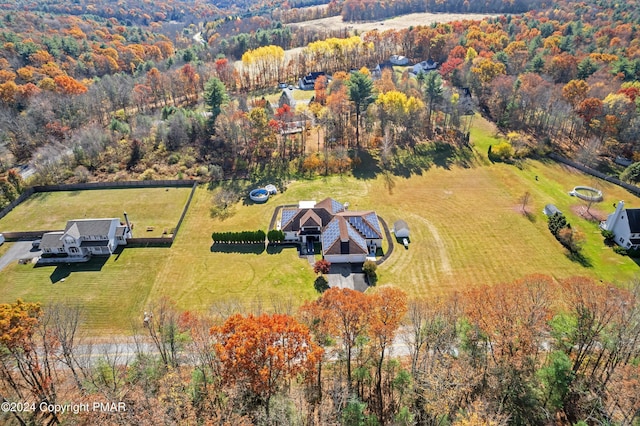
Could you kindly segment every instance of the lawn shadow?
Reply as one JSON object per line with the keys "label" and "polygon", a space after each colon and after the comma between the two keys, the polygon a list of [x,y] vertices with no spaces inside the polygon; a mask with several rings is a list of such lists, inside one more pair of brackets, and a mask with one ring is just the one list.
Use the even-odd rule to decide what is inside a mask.
{"label": "lawn shadow", "polygon": [[589,268],[593,266],[593,265],[590,259],[585,256],[580,252],[570,252],[566,253],[567,258],[573,262],[579,263],[582,267]]}
{"label": "lawn shadow", "polygon": [[68,278],[72,273],[87,272],[96,272],[101,270],[109,258],[109,256],[94,256],[89,261],[81,263],[63,263],[56,266],[50,277],[51,283],[54,284]]}
{"label": "lawn shadow", "polygon": [[266,250],[264,244],[244,244],[218,243],[214,243],[210,248],[210,252],[223,253],[230,253],[251,254],[255,254],[257,255],[262,253]]}
{"label": "lawn shadow", "polygon": [[373,179],[382,171],[379,165],[378,160],[375,159],[370,152],[365,150],[360,150],[357,154],[360,161],[353,169],[352,173],[355,178],[360,179]]}
{"label": "lawn shadow", "polygon": [[297,244],[293,243],[280,243],[276,244],[268,244],[267,248],[266,249],[267,254],[273,255],[280,254],[285,249],[290,249],[292,248],[297,250],[298,246]]}

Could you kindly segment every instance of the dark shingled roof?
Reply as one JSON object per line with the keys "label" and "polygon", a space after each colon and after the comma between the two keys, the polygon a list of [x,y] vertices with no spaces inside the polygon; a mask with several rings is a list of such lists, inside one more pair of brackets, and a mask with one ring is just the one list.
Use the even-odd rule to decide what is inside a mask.
{"label": "dark shingled roof", "polygon": [[65,233],[68,233],[76,238],[83,236],[107,236],[113,220],[112,218],[104,218],[100,219],[88,219],[72,220],[68,221],[65,229]]}
{"label": "dark shingled roof", "polygon": [[628,221],[631,234],[632,233],[640,233],[640,209],[626,209],[626,213],[628,217]]}
{"label": "dark shingled roof", "polygon": [[63,247],[63,242],[61,238],[64,234],[61,230],[57,232],[52,232],[46,233],[42,236],[40,246],[41,249],[55,249]]}

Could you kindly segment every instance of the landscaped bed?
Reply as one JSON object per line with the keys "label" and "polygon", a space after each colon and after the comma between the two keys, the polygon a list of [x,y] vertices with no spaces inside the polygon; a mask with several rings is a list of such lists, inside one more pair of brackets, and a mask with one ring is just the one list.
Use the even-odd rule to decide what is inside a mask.
{"label": "landscaped bed", "polygon": [[93,190],[35,193],[0,220],[0,229],[4,231],[63,230],[66,222],[73,219],[118,217],[123,220],[125,210],[134,226],[133,233],[135,237],[160,237],[166,230],[169,234],[176,226],[191,190],[189,187],[102,189]]}

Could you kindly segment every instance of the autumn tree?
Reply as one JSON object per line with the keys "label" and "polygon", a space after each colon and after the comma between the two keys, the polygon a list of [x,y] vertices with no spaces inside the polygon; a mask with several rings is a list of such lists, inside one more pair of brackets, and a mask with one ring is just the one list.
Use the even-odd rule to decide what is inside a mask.
{"label": "autumn tree", "polygon": [[269,419],[271,398],[282,389],[284,385],[299,375],[309,377],[315,369],[315,365],[322,355],[322,349],[313,342],[307,327],[299,323],[291,316],[280,314],[253,316],[244,316],[237,314],[227,319],[222,326],[210,328],[217,341],[216,349],[222,363],[224,379],[229,383],[247,387],[259,399]]}
{"label": "autumn tree", "polygon": [[338,337],[345,351],[346,361],[346,373],[347,386],[350,394],[352,386],[352,357],[357,338],[364,334],[369,324],[371,301],[367,296],[360,292],[344,288],[333,287],[324,292],[320,298],[301,307],[302,313],[318,325],[318,331],[326,335]]}
{"label": "autumn tree", "polygon": [[55,363],[51,354],[55,349],[56,341],[51,336],[46,324],[42,324],[43,312],[39,303],[29,303],[18,300],[14,303],[0,304],[0,379],[3,385],[2,402],[35,402],[35,410],[17,411],[12,411],[12,415],[18,423],[23,425],[35,422],[38,418],[49,424],[59,423],[58,414],[52,411],[40,411],[39,403],[53,404],[57,402],[56,382],[54,378],[54,370]]}
{"label": "autumn tree", "polygon": [[331,266],[331,263],[324,259],[322,259],[315,262],[314,267],[314,272],[317,274],[328,274]]}
{"label": "autumn tree", "polygon": [[375,348],[376,362],[375,389],[378,419],[385,419],[385,408],[387,405],[383,396],[383,390],[382,381],[384,357],[389,348],[393,343],[398,329],[407,311],[407,296],[402,290],[392,287],[384,286],[371,296],[371,313],[369,334]]}

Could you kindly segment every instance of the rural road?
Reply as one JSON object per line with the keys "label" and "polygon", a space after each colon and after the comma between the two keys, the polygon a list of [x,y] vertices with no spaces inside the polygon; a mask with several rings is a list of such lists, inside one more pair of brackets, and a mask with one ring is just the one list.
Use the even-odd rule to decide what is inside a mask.
{"label": "rural road", "polygon": [[0,258],[0,271],[13,262],[17,262],[19,259],[36,257],[41,255],[41,251],[32,248],[32,241],[19,241],[12,244],[14,245]]}

